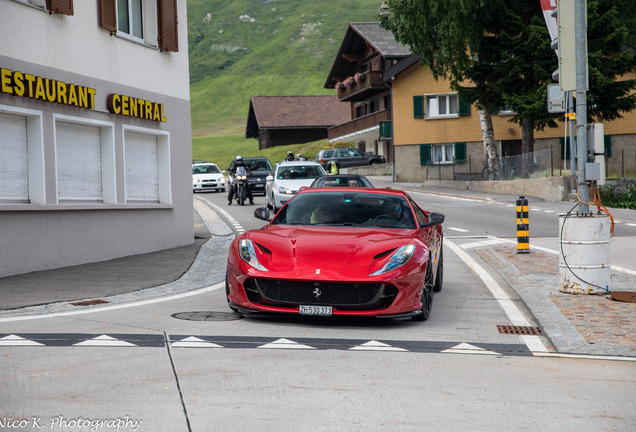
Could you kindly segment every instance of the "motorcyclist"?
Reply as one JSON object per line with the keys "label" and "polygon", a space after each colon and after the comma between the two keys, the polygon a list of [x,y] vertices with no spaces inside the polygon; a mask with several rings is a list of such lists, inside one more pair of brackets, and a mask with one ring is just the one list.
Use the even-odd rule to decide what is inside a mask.
{"label": "motorcyclist", "polygon": [[299,153],[295,156],[295,160],[298,161],[306,161],[308,160],[307,157],[303,156],[303,155]]}
{"label": "motorcyclist", "polygon": [[[242,155],[236,155],[233,166],[228,170],[230,175],[234,177],[238,167],[244,167],[247,176],[251,175],[251,170],[244,163]],[[229,186],[228,199],[228,205],[231,205],[234,196],[235,190],[235,182],[234,179],[230,188]],[[246,182],[246,191],[250,204],[254,205],[253,198],[251,188],[249,182]]]}
{"label": "motorcyclist", "polygon": [[293,151],[288,151],[286,156],[285,161],[294,161],[295,159],[295,157]]}

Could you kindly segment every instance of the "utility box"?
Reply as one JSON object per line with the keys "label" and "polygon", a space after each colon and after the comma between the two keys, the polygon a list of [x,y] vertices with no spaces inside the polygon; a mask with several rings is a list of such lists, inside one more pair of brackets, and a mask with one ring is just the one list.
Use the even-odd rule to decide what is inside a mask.
{"label": "utility box", "polygon": [[[586,164],[586,180],[596,180],[598,185],[604,185],[606,180],[605,163],[604,123],[594,123],[587,125],[588,148],[593,152],[594,159],[594,163]],[[588,168],[587,165],[598,165],[598,173],[592,174],[597,178],[592,178],[588,170],[597,170],[596,166]]]}

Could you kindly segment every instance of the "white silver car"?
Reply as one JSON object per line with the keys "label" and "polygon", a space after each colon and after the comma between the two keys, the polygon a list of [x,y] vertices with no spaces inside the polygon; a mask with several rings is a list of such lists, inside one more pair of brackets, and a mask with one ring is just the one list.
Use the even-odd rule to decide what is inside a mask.
{"label": "white silver car", "polygon": [[301,187],[305,186],[309,187],[317,177],[326,175],[325,171],[320,164],[312,161],[284,161],[275,164],[272,174],[266,178],[266,192],[265,194],[267,207],[277,212],[290,198],[298,192]]}
{"label": "white silver car", "polygon": [[193,185],[193,193],[204,191],[219,191],[226,192],[226,186],[225,171],[221,171],[217,165],[213,163],[198,163],[192,165]]}

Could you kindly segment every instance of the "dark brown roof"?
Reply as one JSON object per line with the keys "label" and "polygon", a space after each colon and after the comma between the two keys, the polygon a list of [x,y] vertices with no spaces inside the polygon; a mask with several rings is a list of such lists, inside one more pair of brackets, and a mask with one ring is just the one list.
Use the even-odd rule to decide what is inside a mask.
{"label": "dark brown roof", "polygon": [[[284,128],[305,128],[330,127],[351,120],[350,104],[339,101],[338,96],[255,96],[250,98],[250,105],[247,128],[251,129]],[[255,120],[256,124],[249,124]]]}
{"label": "dark brown roof", "polygon": [[410,51],[409,47],[402,45],[396,41],[392,33],[380,27],[378,22],[364,22],[360,23],[349,23],[348,27],[338,53],[325,83],[324,88],[333,88],[336,82],[334,77],[343,76],[351,76],[358,71],[356,62],[345,59],[345,54],[358,54],[363,53],[367,46],[371,46],[377,53],[386,59],[401,59],[410,55]]}

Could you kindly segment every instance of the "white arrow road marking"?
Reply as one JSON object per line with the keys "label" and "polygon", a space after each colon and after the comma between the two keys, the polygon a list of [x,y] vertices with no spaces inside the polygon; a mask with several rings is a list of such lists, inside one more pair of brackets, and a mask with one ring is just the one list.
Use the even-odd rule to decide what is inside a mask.
{"label": "white arrow road marking", "polygon": [[173,342],[171,347],[192,348],[223,348],[222,346],[209,342],[208,342],[196,337],[187,337],[178,342]]}
{"label": "white arrow road marking", "polygon": [[296,342],[283,338],[282,338],[270,343],[257,347],[257,348],[272,349],[317,349],[307,345],[300,344]]}
{"label": "white arrow road marking", "polygon": [[44,346],[43,344],[23,338],[12,334],[6,337],[0,338],[0,346]]}
{"label": "white arrow road marking", "polygon": [[102,335],[95,338],[82,342],[73,344],[73,346],[105,346],[109,347],[120,346],[136,347],[137,345],[124,341],[105,335]]}
{"label": "white arrow road marking", "polygon": [[453,353],[476,354],[497,355],[501,355],[501,354],[493,351],[489,351],[479,347],[466,343],[462,343],[456,346],[449,349],[443,350],[442,353]]}
{"label": "white arrow road marking", "polygon": [[377,351],[409,351],[403,348],[395,347],[391,346],[387,344],[373,340],[349,349],[354,350]]}

